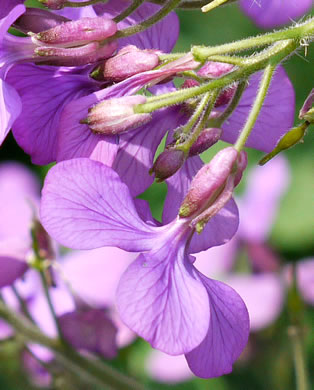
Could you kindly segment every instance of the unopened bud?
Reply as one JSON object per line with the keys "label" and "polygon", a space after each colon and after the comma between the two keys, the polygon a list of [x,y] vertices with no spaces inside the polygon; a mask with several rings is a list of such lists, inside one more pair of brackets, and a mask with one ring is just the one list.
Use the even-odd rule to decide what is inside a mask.
{"label": "unopened bud", "polygon": [[68,22],[70,20],[58,14],[56,14],[43,9],[37,8],[26,8],[26,12],[22,15],[15,21],[14,26],[18,30],[27,34],[29,32],[37,33],[54,28],[62,23]]}
{"label": "unopened bud", "polygon": [[219,128],[208,128],[203,130],[199,136],[196,141],[190,149],[189,154],[190,158],[192,156],[198,155],[202,153],[217,142],[220,138],[222,134],[222,130]]}
{"label": "unopened bud", "polygon": [[46,45],[61,45],[64,47],[73,47],[86,44],[93,41],[101,41],[113,35],[117,30],[117,26],[114,21],[106,17],[96,17],[94,18],[82,18],[78,20],[63,23],[51,29],[44,31],[32,36],[34,43],[43,43]]}
{"label": "unopened bud", "polygon": [[107,60],[104,65],[104,77],[109,80],[118,82],[123,80],[136,74],[146,71],[151,70],[156,67],[159,63],[159,58],[157,54],[152,50],[142,50],[132,45],[128,45],[120,50],[115,56]]}
{"label": "unopened bud", "polygon": [[92,42],[83,46],[72,48],[55,47],[51,46],[45,47],[46,46],[41,46],[35,49],[34,52],[38,57],[38,61],[42,64],[62,66],[76,66],[88,64],[110,57],[117,47],[117,43],[114,41],[107,44],[102,45],[98,42]]}
{"label": "unopened bud", "polygon": [[218,107],[223,106],[229,104],[229,103],[234,95],[235,91],[237,87],[234,85],[232,86],[227,88],[220,93],[215,103],[215,107]]}
{"label": "unopened bud", "polygon": [[298,143],[302,142],[304,136],[307,129],[310,124],[309,122],[306,122],[301,125],[293,128],[284,135],[283,136],[279,141],[274,149],[259,161],[259,165],[263,165],[269,161],[278,154],[282,151],[292,147]]}
{"label": "unopened bud", "polygon": [[225,185],[227,179],[234,171],[234,167],[239,155],[238,151],[232,147],[228,147],[217,153],[211,161],[200,169],[192,180],[190,188],[186,196],[181,205],[179,212],[179,217],[189,217],[196,213],[200,213],[215,201],[215,200],[222,191]]}
{"label": "unopened bud", "polygon": [[181,150],[167,149],[161,153],[156,160],[149,172],[150,174],[154,173],[157,182],[161,182],[175,174],[182,166],[186,159],[186,154]]}
{"label": "unopened bud", "polygon": [[218,78],[228,73],[233,70],[234,66],[235,65],[225,63],[209,61],[209,62],[205,63],[205,65],[201,67],[197,73],[199,77],[200,76],[204,78]]}
{"label": "unopened bud", "polygon": [[306,99],[299,113],[299,118],[302,119],[303,119],[311,123],[314,123],[314,109],[313,105],[314,101],[314,89],[312,89],[310,93]]}
{"label": "unopened bud", "polygon": [[146,113],[142,114],[138,114],[134,113],[134,106],[138,104],[146,103],[146,98],[141,95],[136,95],[134,96],[129,96],[118,98],[114,98],[103,101],[90,108],[87,118],[80,121],[80,123],[87,124],[92,131],[106,135],[119,134],[131,129],[138,127],[150,121],[151,119],[151,115]]}
{"label": "unopened bud", "polygon": [[48,8],[53,10],[57,10],[62,9],[64,5],[68,0],[38,0],[39,2]]}

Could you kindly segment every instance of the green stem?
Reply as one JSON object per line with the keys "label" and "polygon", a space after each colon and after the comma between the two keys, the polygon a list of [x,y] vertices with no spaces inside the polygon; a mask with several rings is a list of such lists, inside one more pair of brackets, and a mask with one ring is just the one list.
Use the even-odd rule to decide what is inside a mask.
{"label": "green stem", "polygon": [[82,356],[72,349],[67,349],[56,340],[46,336],[34,325],[26,318],[21,315],[10,310],[5,304],[0,301],[0,316],[14,328],[18,332],[28,340],[42,345],[52,350],[55,354],[57,359],[62,362],[67,369],[77,376],[82,377],[88,382],[93,383],[99,386],[103,389],[124,390],[144,390],[143,386],[137,383],[132,379],[118,372],[113,368],[102,361],[100,365],[96,360],[91,360]]}
{"label": "green stem", "polygon": [[63,8],[67,7],[71,7],[76,8],[83,7],[87,6],[94,5],[101,2],[104,3],[105,3],[109,0],[88,0],[90,1],[80,2],[70,1],[65,3],[63,6]]}
{"label": "green stem", "polygon": [[201,8],[202,12],[204,12],[205,13],[210,11],[215,8],[219,7],[219,6],[224,4],[225,3],[229,1],[227,0],[213,0]]}
{"label": "green stem", "polygon": [[276,68],[276,64],[268,64],[265,69],[262,79],[260,83],[258,92],[251,110],[249,114],[248,118],[234,146],[239,152],[242,150],[254,126],[259,114],[262,107],[267,94],[268,89],[270,85],[272,77]]}
{"label": "green stem", "polygon": [[241,81],[237,87],[236,91],[230,103],[226,109],[223,113],[219,118],[213,120],[213,125],[210,126],[213,127],[221,127],[221,126],[227,119],[230,116],[237,106],[247,85],[247,81],[245,80],[246,81]]}
{"label": "green stem", "polygon": [[190,149],[196,141],[204,128],[208,119],[208,117],[214,106],[216,100],[220,90],[216,90],[212,92],[205,94],[204,99],[206,98],[206,102],[208,103],[206,109],[201,119],[193,131],[190,135],[190,137],[183,143],[179,145],[177,149],[180,149],[188,153]]}
{"label": "green stem", "polygon": [[52,316],[57,329],[58,334],[60,339],[63,343],[67,344],[65,340],[64,339],[59,321],[56,314],[51,298],[48,285],[47,284],[47,280],[45,275],[45,271],[39,271],[42,284],[44,291],[45,296],[49,307],[50,312]]}
{"label": "green stem", "polygon": [[133,12],[142,4],[146,1],[144,0],[134,0],[131,5],[113,19],[116,23],[120,22],[121,21],[131,14]]}
{"label": "green stem", "polygon": [[248,58],[246,66],[230,73],[222,77],[203,84],[198,86],[176,91],[166,94],[147,98],[147,102],[142,104],[137,105],[134,109],[134,113],[150,113],[158,109],[183,102],[189,99],[210,91],[216,89],[221,89],[231,84],[240,80],[247,79],[254,73],[264,68],[269,62],[271,57],[273,62],[278,63],[294,51],[299,46],[294,40],[288,40],[276,44],[268,50],[261,53],[254,57]]}
{"label": "green stem", "polygon": [[296,380],[296,390],[309,390],[306,366],[303,347],[301,330],[296,326],[292,326],[288,329],[288,333],[290,338],[293,351],[294,366],[295,370]]}
{"label": "green stem", "polygon": [[210,99],[211,95],[212,94],[208,93],[204,95],[204,96],[197,107],[187,124],[183,127],[182,134],[189,134],[191,130],[196,123],[199,119],[199,118],[202,114]]}
{"label": "green stem", "polygon": [[18,301],[23,314],[31,321],[34,322],[34,321],[28,309],[27,304],[26,304],[24,299],[22,298],[17,289],[13,284],[11,287],[13,292],[16,297]]}
{"label": "green stem", "polygon": [[127,37],[136,34],[145,30],[162,19],[174,9],[175,9],[178,4],[179,4],[181,0],[168,0],[168,1],[164,7],[162,8],[156,13],[151,17],[138,24],[135,25],[122,30],[117,31],[113,36],[109,38],[110,40],[114,39]]}
{"label": "green stem", "polygon": [[294,39],[299,40],[306,37],[314,34],[314,17],[303,23],[298,25],[293,26],[287,29],[283,29],[278,31],[254,37],[252,37],[238,41],[217,46],[211,47],[194,46],[192,49],[192,53],[197,61],[204,62],[210,57],[214,55],[220,55],[226,53],[232,53],[250,49],[264,46],[275,43],[275,42],[290,39]]}

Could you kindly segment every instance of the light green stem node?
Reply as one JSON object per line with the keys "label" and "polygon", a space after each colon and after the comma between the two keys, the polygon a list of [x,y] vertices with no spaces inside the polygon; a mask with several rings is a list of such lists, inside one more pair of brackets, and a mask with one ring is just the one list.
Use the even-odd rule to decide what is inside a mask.
{"label": "light green stem node", "polygon": [[227,0],[214,0],[209,3],[201,8],[202,12],[206,13],[219,6],[229,1]]}

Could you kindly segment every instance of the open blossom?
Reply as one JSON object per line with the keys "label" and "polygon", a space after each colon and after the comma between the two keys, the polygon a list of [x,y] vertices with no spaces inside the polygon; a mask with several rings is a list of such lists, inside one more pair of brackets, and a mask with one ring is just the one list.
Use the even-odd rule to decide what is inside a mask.
{"label": "open blossom", "polygon": [[307,12],[313,5],[313,0],[244,0],[240,0],[239,4],[244,13],[248,15],[259,27],[266,28],[272,28],[295,21]]}
{"label": "open blossom", "polygon": [[[176,218],[166,226],[157,226],[152,223],[145,223],[138,215],[128,189],[120,180],[117,174],[107,166],[88,159],[76,159],[60,163],[50,170],[44,187],[41,214],[42,222],[50,234],[64,244],[76,248],[88,248],[111,245],[130,251],[142,252],[123,274],[117,290],[117,304],[122,319],[131,329],[151,343],[152,346],[172,355],[185,354],[192,371],[202,377],[218,376],[231,371],[233,363],[242,351],[248,337],[248,319],[246,309],[240,297],[226,285],[207,278],[195,269],[187,251],[193,251],[193,242],[190,247],[187,243],[191,238],[193,231],[190,226],[191,218]],[[221,232],[220,243],[229,231]],[[233,217],[229,214],[229,229]],[[87,185],[89,189],[88,198],[85,190]],[[60,184],[64,190],[59,192]]]}

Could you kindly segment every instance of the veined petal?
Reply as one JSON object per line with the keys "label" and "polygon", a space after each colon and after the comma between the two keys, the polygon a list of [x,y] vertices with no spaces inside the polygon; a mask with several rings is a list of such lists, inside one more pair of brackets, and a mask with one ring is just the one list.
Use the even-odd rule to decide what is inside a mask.
{"label": "veined petal", "polygon": [[208,300],[206,290],[197,276],[193,267],[185,255],[185,238],[179,242],[175,243],[175,237],[171,241],[167,242],[159,249],[141,255],[132,263],[121,277],[117,292],[117,303],[121,318],[131,329],[145,339],[155,348],[172,355],[176,355],[189,352],[202,342],[207,332],[209,319]]}
{"label": "veined petal", "polygon": [[40,164],[46,164],[56,160],[57,130],[63,108],[82,95],[91,93],[97,86],[87,75],[84,69],[62,67],[58,68],[50,66],[40,66],[32,64],[22,64],[14,67],[9,73],[7,79],[16,89],[20,95],[22,100],[22,113],[15,122],[13,128],[13,133],[18,143],[23,149],[27,153],[31,155],[33,163]]}
{"label": "veined petal", "polygon": [[242,299],[232,288],[221,282],[209,279],[200,274],[201,279],[207,290],[210,307],[210,325],[206,337],[200,345],[192,351],[185,355],[190,368],[195,375],[204,378],[208,378],[220,376],[231,372],[233,363],[239,356],[247,343],[249,332],[249,318],[247,310]]}
{"label": "veined petal", "polygon": [[136,211],[132,198],[126,185],[122,183],[118,175],[110,168],[98,162],[88,159],[81,158],[62,162],[53,167],[48,173],[42,193],[41,216],[42,224],[51,236],[64,245],[78,249],[91,249],[103,246],[115,246],[130,251],[151,250],[158,228],[147,225],[141,220]]}
{"label": "veined petal", "polygon": [[[269,90],[260,113],[246,144],[247,147],[251,147],[266,152],[270,152],[276,145],[281,136],[287,132],[293,124],[294,119],[295,101],[295,96],[294,89],[284,69],[279,65],[271,82]],[[261,71],[249,78],[249,85],[244,92],[240,101],[237,107],[230,117],[226,120],[222,126],[223,132],[222,139],[227,142],[234,143],[244,125],[257,93],[261,75]]]}

